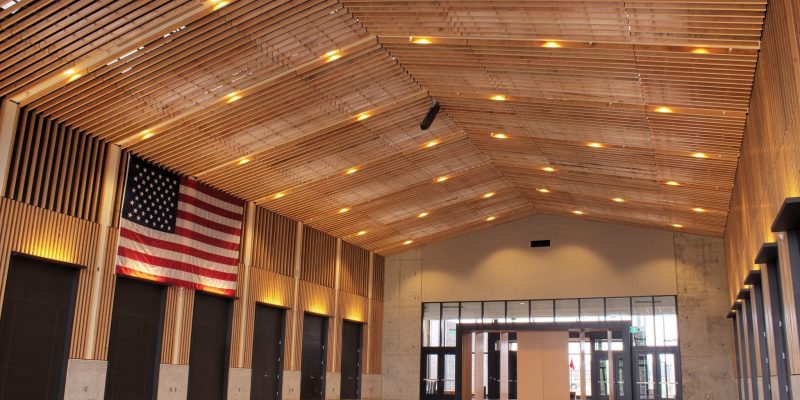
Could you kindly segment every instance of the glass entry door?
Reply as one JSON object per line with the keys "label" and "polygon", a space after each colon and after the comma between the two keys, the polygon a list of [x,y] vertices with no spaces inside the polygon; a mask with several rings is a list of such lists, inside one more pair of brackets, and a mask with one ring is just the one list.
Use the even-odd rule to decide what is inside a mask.
{"label": "glass entry door", "polygon": [[678,377],[680,376],[680,360],[676,349],[670,348],[634,350],[634,400],[678,400],[682,399]]}
{"label": "glass entry door", "polygon": [[425,347],[422,351],[423,353],[422,378],[420,391],[421,399],[438,400],[450,400],[455,399],[455,375],[456,365],[455,348],[439,348]]}

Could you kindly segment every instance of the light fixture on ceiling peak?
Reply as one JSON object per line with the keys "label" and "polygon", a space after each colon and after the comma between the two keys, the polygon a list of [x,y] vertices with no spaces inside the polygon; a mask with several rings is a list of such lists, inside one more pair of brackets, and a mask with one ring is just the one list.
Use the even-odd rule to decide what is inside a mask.
{"label": "light fixture on ceiling peak", "polygon": [[215,11],[220,9],[230,4],[230,2],[229,1],[221,0],[211,0],[212,5],[213,3],[212,10],[213,11]]}
{"label": "light fixture on ceiling peak", "polygon": [[357,121],[362,121],[367,119],[370,118],[371,115],[369,113],[365,112],[358,114],[356,118]]}
{"label": "light fixture on ceiling peak", "polygon": [[691,53],[696,54],[708,54],[710,53],[708,49],[704,48],[696,48],[692,50]]}
{"label": "light fixture on ceiling peak", "polygon": [[70,76],[68,80],[70,82],[72,82],[78,79],[83,75],[76,73]]}
{"label": "light fixture on ceiling peak", "polygon": [[493,132],[489,135],[492,137],[498,139],[508,139],[508,135],[504,133],[498,132]]}
{"label": "light fixture on ceiling peak", "polygon": [[70,76],[75,74],[76,72],[77,71],[73,68],[69,68],[62,73],[65,75]]}

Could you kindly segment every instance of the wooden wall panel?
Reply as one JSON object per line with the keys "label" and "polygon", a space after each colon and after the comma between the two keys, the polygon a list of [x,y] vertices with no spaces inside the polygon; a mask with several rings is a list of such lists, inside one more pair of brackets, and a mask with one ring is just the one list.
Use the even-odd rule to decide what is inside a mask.
{"label": "wooden wall panel", "polygon": [[369,251],[347,242],[342,241],[341,256],[340,287],[341,292],[353,293],[366,298],[369,294],[369,275],[370,253]]}
{"label": "wooden wall panel", "polygon": [[368,323],[369,303],[369,299],[365,297],[343,292],[339,294],[339,315],[341,319],[364,323]]}
{"label": "wooden wall panel", "polygon": [[370,294],[370,298],[376,300],[383,301],[383,297],[385,276],[385,258],[377,254],[373,256],[372,290]]}
{"label": "wooden wall panel", "polygon": [[301,262],[301,278],[302,280],[331,288],[335,288],[336,260],[336,239],[329,235],[325,234],[320,231],[304,225]]}
{"label": "wooden wall panel", "polygon": [[[331,317],[334,317],[336,298],[334,289],[322,285],[301,281],[299,288],[298,303],[295,308],[296,326],[296,334],[293,338],[294,342],[292,346],[295,348],[294,355],[291,365],[296,368],[300,366],[302,350],[303,314],[304,312]],[[334,322],[329,320],[329,334],[328,357],[332,358],[330,342],[332,337],[330,331]]]}
{"label": "wooden wall panel", "polygon": [[368,355],[369,359],[366,365],[365,373],[376,374],[380,374],[382,369],[382,365],[381,361],[382,357],[383,314],[383,301],[370,300],[370,311],[371,309],[370,323],[368,328],[369,336],[369,348],[365,351]]}
{"label": "wooden wall panel", "polygon": [[193,315],[194,295],[194,291],[179,287],[172,286],[167,289],[167,296],[164,319],[164,332],[162,342],[161,364],[181,364],[186,365],[189,361],[189,355],[191,332],[191,324]]}
{"label": "wooden wall panel", "polygon": [[28,204],[91,221],[97,221],[101,195],[102,178],[107,146],[105,142],[74,129],[46,116],[24,108],[20,112],[11,158],[8,183],[5,196]]}
{"label": "wooden wall panel", "polygon": [[255,211],[253,245],[253,258],[252,262],[254,267],[292,277],[294,273],[297,230],[297,222],[261,207],[256,207]]}
{"label": "wooden wall panel", "polygon": [[119,234],[118,229],[110,229],[106,232],[108,236],[107,241],[108,245],[105,259],[100,291],[100,301],[98,314],[96,344],[95,351],[93,357],[100,360],[107,360],[111,326],[111,321],[116,278],[115,270],[116,260],[116,248]]}

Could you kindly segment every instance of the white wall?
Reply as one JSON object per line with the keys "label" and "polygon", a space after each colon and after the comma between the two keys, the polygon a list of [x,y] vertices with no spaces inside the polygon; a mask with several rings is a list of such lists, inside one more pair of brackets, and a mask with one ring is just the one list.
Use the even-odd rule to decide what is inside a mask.
{"label": "white wall", "polygon": [[[496,300],[653,295],[676,294],[675,258],[672,232],[593,222],[579,219],[545,215],[537,215],[422,247],[422,301]],[[551,239],[551,248],[530,248],[530,240]]]}

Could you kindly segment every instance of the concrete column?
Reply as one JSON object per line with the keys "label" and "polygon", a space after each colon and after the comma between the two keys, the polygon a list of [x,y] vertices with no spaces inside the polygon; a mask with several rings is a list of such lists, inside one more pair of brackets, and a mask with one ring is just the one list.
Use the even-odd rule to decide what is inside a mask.
{"label": "concrete column", "polygon": [[14,136],[15,132],[19,108],[18,104],[9,100],[4,100],[0,106],[0,196],[4,196],[6,189],[8,173],[10,162]]}
{"label": "concrete column", "polygon": [[486,333],[481,332],[475,334],[474,366],[475,365],[472,376],[473,376],[473,400],[484,400],[484,382],[483,378],[484,372],[484,360],[486,356]]}
{"label": "concrete column", "polygon": [[506,332],[500,334],[500,400],[509,400],[509,334]]}

